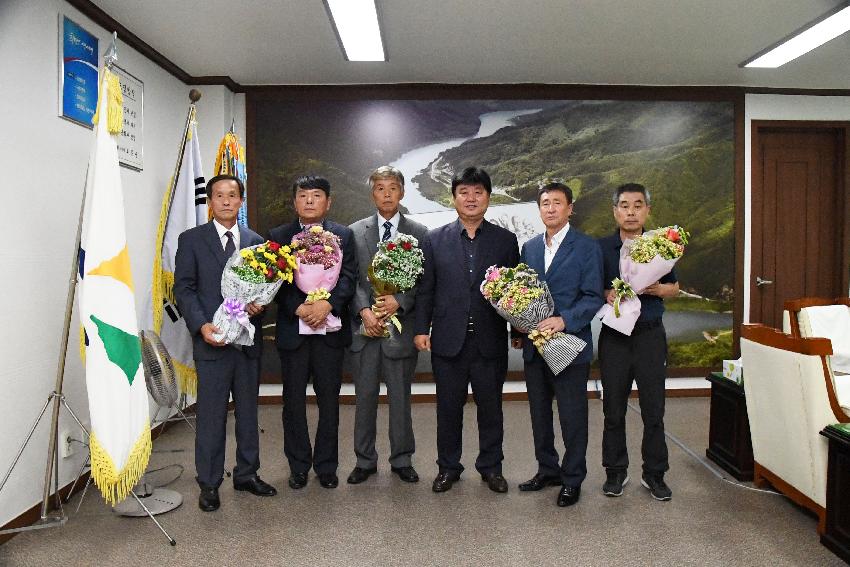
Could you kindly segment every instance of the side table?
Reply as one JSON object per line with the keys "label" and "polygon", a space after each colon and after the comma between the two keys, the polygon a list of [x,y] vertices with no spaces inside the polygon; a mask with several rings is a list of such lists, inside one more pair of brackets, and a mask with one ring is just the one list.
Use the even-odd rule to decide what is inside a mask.
{"label": "side table", "polygon": [[735,382],[723,377],[722,373],[712,372],[706,378],[711,384],[710,428],[709,435],[709,444],[705,455],[737,479],[743,481],[753,481],[754,464],[751,439],[744,388]]}
{"label": "side table", "polygon": [[850,425],[828,425],[820,434],[829,439],[827,479],[826,512],[826,528],[820,539],[821,543],[850,564]]}

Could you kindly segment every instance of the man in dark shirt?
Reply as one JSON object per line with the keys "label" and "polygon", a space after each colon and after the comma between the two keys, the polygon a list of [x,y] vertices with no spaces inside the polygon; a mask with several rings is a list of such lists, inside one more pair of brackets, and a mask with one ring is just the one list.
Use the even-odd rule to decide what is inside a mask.
{"label": "man in dark shirt", "polygon": [[[677,296],[679,287],[675,273],[671,271],[637,297],[641,302],[641,312],[632,334],[628,336],[603,325],[599,340],[599,357],[603,390],[604,431],[603,436],[603,462],[607,477],[602,492],[608,496],[620,496],[628,479],[628,455],[626,445],[625,420],[628,399],[633,381],[637,383],[642,418],[644,426],[642,445],[643,468],[642,483],[656,500],[670,500],[672,493],[664,481],[664,474],[669,468],[663,421],[664,414],[667,344],[662,319],[664,309],[663,298]],[[624,240],[635,238],[642,233],[650,211],[650,194],[643,185],[630,183],[616,188],[613,197],[613,213],[618,229],[615,233],[599,240],[603,255],[606,298],[610,305],[615,300],[611,281],[620,276],[619,265],[621,247]]]}
{"label": "man in dark shirt", "polygon": [[458,220],[430,231],[423,241],[424,271],[417,288],[414,343],[419,351],[430,350],[437,395],[437,440],[439,473],[432,485],[433,492],[446,492],[459,479],[464,468],[461,463],[463,420],[463,411],[470,383],[477,408],[479,447],[476,468],[492,491],[506,493],[509,487],[502,474],[503,438],[502,390],[507,370],[508,340],[507,324],[485,300],[479,289],[487,268],[493,265],[514,267],[520,262],[516,234],[483,219],[489,204],[492,187],[489,175],[482,169],[470,167],[455,175],[452,181],[452,192]]}

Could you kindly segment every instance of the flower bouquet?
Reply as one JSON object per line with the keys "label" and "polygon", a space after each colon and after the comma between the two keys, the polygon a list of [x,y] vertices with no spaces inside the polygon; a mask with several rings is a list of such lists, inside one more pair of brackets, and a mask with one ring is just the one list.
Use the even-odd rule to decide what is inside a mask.
{"label": "flower bouquet", "polygon": [[[418,240],[410,235],[399,233],[395,238],[378,244],[378,249],[368,269],[368,278],[373,288],[373,295],[376,297],[408,291],[414,287],[418,278],[423,272],[424,254],[418,246]],[[402,324],[394,313],[385,327],[384,337],[390,337],[389,323],[393,325],[400,334],[402,330]],[[366,335],[365,329],[362,323],[359,331],[362,335]],[[379,305],[372,305],[372,310],[376,309]]]}
{"label": "flower bouquet", "polygon": [[597,314],[604,324],[626,335],[631,335],[641,311],[641,303],[637,296],[671,270],[684,252],[690,234],[676,224],[648,231],[634,239],[627,239],[622,245],[619,264],[621,277],[613,279],[612,284],[615,294],[614,305],[605,304]]}
{"label": "flower bouquet", "polygon": [[526,264],[522,263],[513,268],[491,266],[486,271],[485,278],[480,287],[481,292],[499,314],[517,329],[529,331],[529,337],[554,374],[559,374],[578,356],[587,345],[585,341],[571,334],[560,332],[552,333],[548,332],[544,333],[536,330],[537,324],[554,314],[554,301],[545,282],[540,281],[536,272]]}
{"label": "flower bouquet", "polygon": [[268,241],[264,243],[236,251],[228,260],[223,271],[221,283],[221,291],[224,301],[214,314],[212,323],[220,329],[221,333],[213,334],[214,339],[229,344],[248,346],[254,343],[255,328],[244,308],[251,302],[261,305],[269,304],[283,283],[293,281],[293,270],[296,264],[290,248],[273,241]]}
{"label": "flower bouquet", "polygon": [[[324,230],[320,224],[307,226],[293,237],[290,245],[295,256],[296,267],[294,274],[295,285],[306,294],[308,303],[330,298],[330,292],[336,285],[340,274],[342,259],[342,252],[339,237],[332,232]],[[324,334],[341,330],[341,319],[329,313],[324,324],[314,330],[302,320],[299,320],[299,334],[305,335],[314,334]]]}

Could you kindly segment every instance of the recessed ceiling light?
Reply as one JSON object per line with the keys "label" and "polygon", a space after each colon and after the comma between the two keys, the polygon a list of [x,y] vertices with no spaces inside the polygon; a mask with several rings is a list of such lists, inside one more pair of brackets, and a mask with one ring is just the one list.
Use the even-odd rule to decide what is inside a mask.
{"label": "recessed ceiling light", "polygon": [[795,59],[829,41],[850,30],[850,2],[843,2],[841,5],[783,39],[779,42],[740,64],[739,67],[775,68]]}
{"label": "recessed ceiling light", "polygon": [[338,39],[346,59],[350,61],[386,61],[386,55],[384,49],[374,0],[325,0],[325,4]]}

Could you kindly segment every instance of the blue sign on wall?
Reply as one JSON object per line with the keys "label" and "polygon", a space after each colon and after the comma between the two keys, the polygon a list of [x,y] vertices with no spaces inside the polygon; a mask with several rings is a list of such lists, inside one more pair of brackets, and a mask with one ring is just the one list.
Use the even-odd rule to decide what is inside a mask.
{"label": "blue sign on wall", "polygon": [[98,93],[98,39],[71,20],[63,16],[62,25],[62,64],[61,68],[62,96],[61,106],[63,117],[90,127],[96,109]]}

